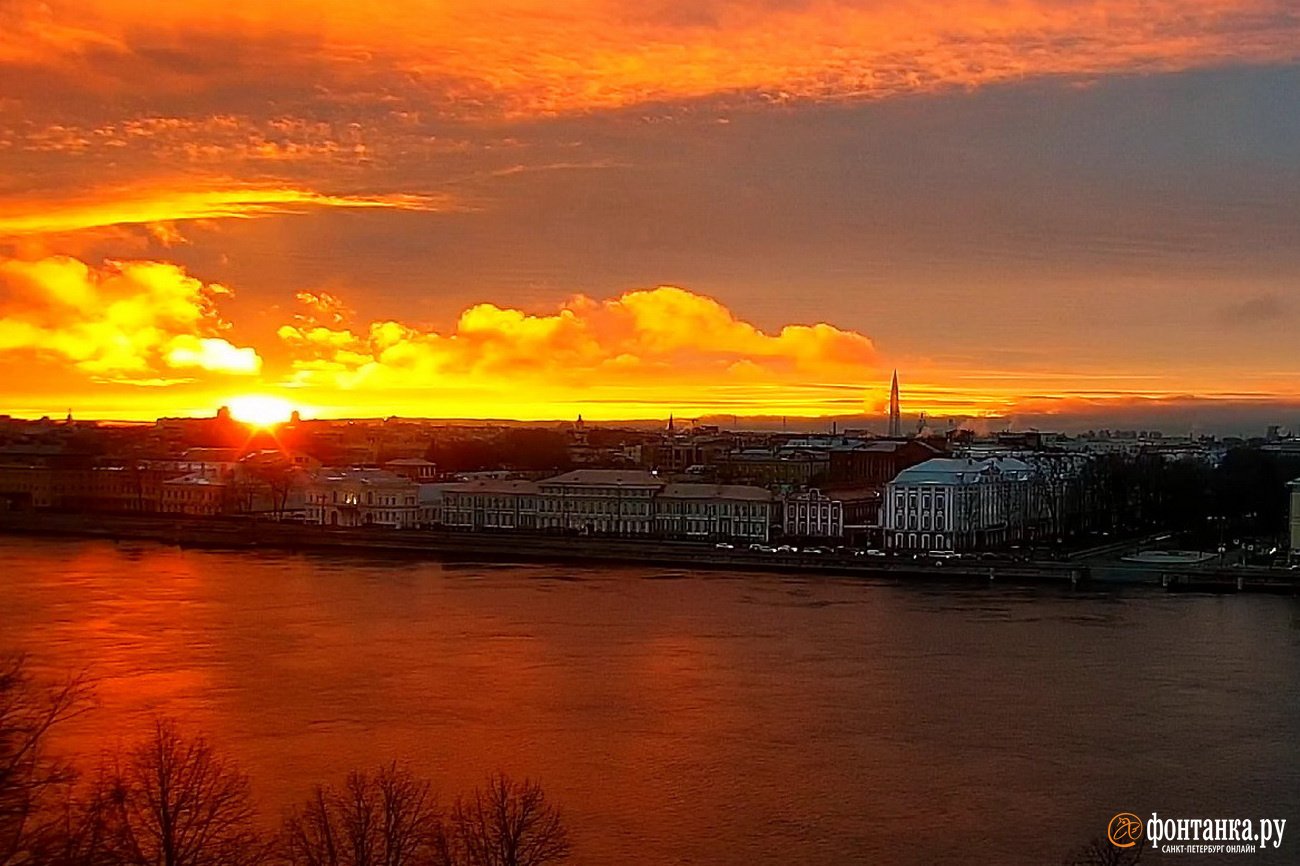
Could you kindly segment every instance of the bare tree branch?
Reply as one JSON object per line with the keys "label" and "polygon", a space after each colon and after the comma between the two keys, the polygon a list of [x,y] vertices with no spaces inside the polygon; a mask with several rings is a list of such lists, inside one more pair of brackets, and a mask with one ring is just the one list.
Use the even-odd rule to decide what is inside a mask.
{"label": "bare tree branch", "polygon": [[118,862],[130,866],[258,866],[269,859],[269,847],[257,830],[247,777],[217,755],[203,737],[188,739],[181,735],[172,721],[157,719],[151,737],[125,756],[104,778],[94,801],[107,804],[107,829],[103,835]]}
{"label": "bare tree branch", "polygon": [[452,812],[448,860],[456,866],[541,866],[566,861],[572,851],[567,831],[558,809],[548,803],[540,785],[527,779],[519,783],[500,772],[489,779],[485,789],[478,789],[469,798],[458,800]]}
{"label": "bare tree branch", "polygon": [[91,707],[90,677],[83,673],[51,686],[42,686],[29,674],[26,656],[12,656],[0,660],[0,866],[30,861],[33,850],[40,848],[59,823],[59,801],[66,797],[66,788],[76,779],[72,766],[49,755],[48,743],[51,730]]}
{"label": "bare tree branch", "polygon": [[391,763],[371,773],[350,772],[342,788],[317,787],[311,799],[287,817],[281,835],[281,856],[289,866],[439,866],[445,862],[443,855],[446,849],[442,819],[429,781],[414,776],[408,769]]}

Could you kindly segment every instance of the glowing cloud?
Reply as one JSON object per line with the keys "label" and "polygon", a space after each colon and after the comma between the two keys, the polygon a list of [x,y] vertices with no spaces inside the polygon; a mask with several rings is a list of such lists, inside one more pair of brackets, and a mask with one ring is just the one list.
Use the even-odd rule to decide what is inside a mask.
{"label": "glowing cloud", "polygon": [[721,94],[757,94],[768,100],[862,98],[1021,79],[1037,75],[1086,75],[1177,70],[1232,61],[1262,63],[1294,60],[1298,21],[1286,0],[1025,0],[917,0],[900,4],[865,0],[814,0],[786,3],[733,0],[660,0],[652,3],[576,0],[558,5],[540,0],[485,0],[472,4],[380,0],[361,6],[341,0],[287,0],[275,4],[206,0],[162,5],[146,0],[18,3],[0,37],[0,57],[21,69],[44,69],[55,75],[81,74],[95,93],[149,88],[162,93],[221,91],[257,79],[299,89],[308,81],[333,97],[364,92],[392,99],[396,90],[445,110],[474,111],[489,106],[530,113],[582,110]]}
{"label": "glowing cloud", "polygon": [[247,347],[239,348],[220,338],[201,338],[190,335],[180,335],[169,341],[165,356],[166,365],[176,369],[199,368],[206,371],[251,374],[260,371],[262,362],[255,350]]}
{"label": "glowing cloud", "polygon": [[129,380],[154,381],[162,371],[197,369],[216,373],[244,375],[259,372],[262,362],[255,349],[237,347],[215,334],[225,327],[216,310],[216,298],[230,293],[218,284],[207,285],[185,274],[178,266],[156,262],[108,262],[100,270],[69,257],[53,257],[37,261],[0,260],[0,355],[20,353],[64,360],[80,373],[120,381]]}
{"label": "glowing cloud", "polygon": [[[744,320],[715,299],[672,286],[632,291],[604,300],[579,295],[543,313],[483,303],[465,309],[450,327],[439,330],[395,320],[359,321],[340,298],[320,292],[298,292],[302,312],[280,326],[273,344],[237,346],[215,307],[229,290],[194,278],[175,265],[159,262],[110,262],[96,269],[74,258],[53,257],[34,261],[0,260],[0,369],[13,374],[37,358],[45,362],[40,386],[26,399],[42,406],[58,394],[57,406],[117,406],[111,416],[145,418],[227,402],[248,417],[277,420],[292,406],[311,405],[319,417],[400,414],[432,417],[597,418],[606,419],[712,415],[880,417],[888,375],[868,337],[824,323],[787,325],[766,331]],[[1297,394],[1294,375],[1239,382],[1259,390],[1227,391],[1191,370],[1179,379],[1153,373],[1136,376],[1121,370],[1025,371],[1019,374],[935,367],[920,360],[905,362],[905,413],[927,412],[936,427],[978,417],[995,426],[1008,418],[1043,420],[1096,417],[1104,413],[1198,409],[1185,395],[1197,393],[1205,405],[1240,406]],[[241,403],[231,401],[231,376],[240,376]]]}
{"label": "glowing cloud", "polygon": [[161,235],[171,244],[177,236],[171,222],[182,220],[241,218],[300,213],[312,208],[380,208],[422,211],[438,210],[448,206],[448,202],[427,196],[403,195],[350,196],[330,195],[285,187],[234,186],[227,188],[189,189],[163,186],[156,188],[133,188],[118,190],[100,190],[80,197],[33,200],[0,200],[0,236],[38,235],[133,224],[149,225],[155,236]]}
{"label": "glowing cloud", "polygon": [[779,399],[805,401],[810,382],[855,383],[871,378],[876,354],[869,338],[825,324],[786,326],[773,335],[737,318],[716,300],[673,287],[658,287],[600,301],[578,295],[551,313],[538,315],[484,303],[463,311],[452,331],[444,334],[393,321],[374,322],[359,330],[286,323],[278,332],[293,356],[292,382],[299,386],[370,391],[426,389],[451,396],[460,411],[490,411],[503,400],[517,410],[521,402],[577,404],[582,402],[679,400],[724,407],[738,400],[758,404],[773,397],[763,389],[784,384],[791,389]]}

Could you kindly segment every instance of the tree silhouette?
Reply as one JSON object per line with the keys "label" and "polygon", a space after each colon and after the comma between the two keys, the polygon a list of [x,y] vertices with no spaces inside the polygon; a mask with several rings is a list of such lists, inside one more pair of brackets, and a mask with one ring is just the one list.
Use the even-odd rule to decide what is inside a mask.
{"label": "tree silhouette", "polygon": [[448,862],[457,866],[541,866],[566,861],[571,851],[567,830],[556,807],[548,802],[540,785],[527,779],[517,782],[499,772],[489,779],[485,789],[478,789],[468,798],[458,800],[452,811]]}
{"label": "tree silhouette", "polygon": [[318,786],[309,800],[286,818],[281,834],[280,855],[289,866],[437,866],[444,862],[445,841],[441,816],[429,781],[418,778],[396,764],[388,764],[371,774],[355,771],[349,774],[342,788]]}
{"label": "tree silhouette", "polygon": [[203,737],[186,739],[171,720],[155,720],[152,735],[103,775],[88,799],[95,811],[93,823],[102,825],[94,831],[115,863],[125,866],[258,866],[268,859],[268,847],[256,829],[248,778],[218,756]]}
{"label": "tree silhouette", "polygon": [[58,803],[66,797],[66,789],[76,778],[71,766],[49,756],[47,745],[51,730],[89,707],[89,685],[85,675],[76,676],[50,687],[44,687],[30,675],[25,657],[16,656],[0,660],[0,866],[32,862],[39,859],[35,853],[50,844],[60,828]]}

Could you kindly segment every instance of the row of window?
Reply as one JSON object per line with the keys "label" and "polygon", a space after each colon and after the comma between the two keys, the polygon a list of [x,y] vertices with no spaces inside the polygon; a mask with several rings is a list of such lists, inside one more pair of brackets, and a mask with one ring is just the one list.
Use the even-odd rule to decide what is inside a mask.
{"label": "row of window", "polygon": [[[363,497],[357,492],[333,490],[328,495],[321,493],[308,496],[308,500],[317,504],[331,504],[360,505],[363,501]],[[376,496],[373,491],[369,491],[364,495],[364,504],[368,505],[389,506],[396,506],[404,504],[409,507],[416,504],[415,496]]]}
{"label": "row of window", "polygon": [[166,488],[163,491],[163,499],[191,501],[215,498],[220,498],[223,494],[222,490],[214,488],[184,488],[180,489]]}
{"label": "row of window", "polygon": [[544,485],[539,487],[544,495],[568,498],[587,497],[632,498],[652,498],[658,490],[654,488],[598,488],[570,489],[562,487],[551,487]]}
{"label": "row of window", "polygon": [[631,502],[604,500],[579,500],[575,502],[551,499],[536,500],[532,497],[460,496],[445,493],[444,502],[446,508],[467,508],[471,500],[474,508],[517,510],[521,512],[536,510],[546,513],[565,513],[649,516],[655,513],[737,515],[743,517],[766,517],[769,509],[766,505],[746,503],[664,500],[659,503],[645,502]]}
{"label": "row of window", "polygon": [[938,529],[951,527],[944,513],[941,511],[934,515],[927,513],[921,514],[918,522],[918,515],[914,513],[906,516],[901,512],[896,513],[893,526],[897,528],[919,529]]}
{"label": "row of window", "polygon": [[410,525],[414,523],[414,514],[408,510],[376,509],[366,511],[359,515],[352,513],[341,514],[335,510],[313,505],[308,508],[308,521],[325,524],[342,523],[347,525],[370,524]]}
{"label": "row of window", "polygon": [[948,536],[941,534],[936,534],[932,536],[928,533],[895,533],[893,547],[901,549],[934,550],[948,550]]}
{"label": "row of window", "polygon": [[[928,508],[933,504],[941,509],[950,497],[942,493],[929,494],[928,492],[920,495],[919,500],[921,507]],[[914,509],[918,506],[918,494],[914,491],[906,493],[900,492],[895,493],[895,504],[897,508],[901,509],[907,506]]]}
{"label": "row of window", "polygon": [[829,516],[842,510],[828,506],[809,508],[805,506],[801,505],[796,508],[787,506],[787,513],[797,515],[798,517],[813,516]]}

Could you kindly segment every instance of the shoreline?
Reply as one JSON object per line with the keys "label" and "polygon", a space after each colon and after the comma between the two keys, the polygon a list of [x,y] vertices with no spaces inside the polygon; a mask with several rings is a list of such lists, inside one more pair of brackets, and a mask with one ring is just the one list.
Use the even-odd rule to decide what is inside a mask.
{"label": "shoreline", "polygon": [[1202,564],[1154,568],[1126,562],[959,560],[940,564],[900,558],[875,558],[753,552],[746,549],[718,550],[709,542],[450,530],[406,530],[325,527],[242,519],[27,512],[0,512],[0,535],[151,541],[183,547],[248,550],[265,549],[410,557],[459,562],[609,564],[790,574],[818,574],[900,582],[1044,584],[1073,587],[1148,586],[1183,592],[1300,594],[1300,574],[1253,568],[1229,569]]}

